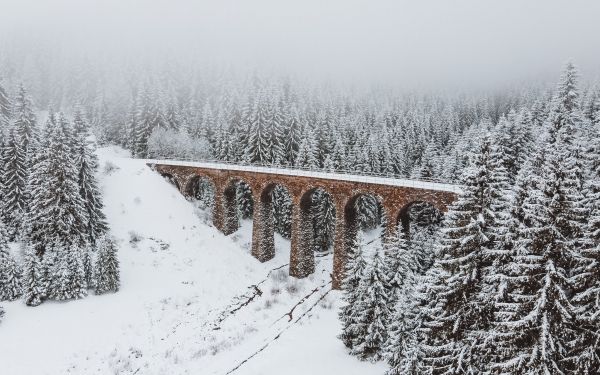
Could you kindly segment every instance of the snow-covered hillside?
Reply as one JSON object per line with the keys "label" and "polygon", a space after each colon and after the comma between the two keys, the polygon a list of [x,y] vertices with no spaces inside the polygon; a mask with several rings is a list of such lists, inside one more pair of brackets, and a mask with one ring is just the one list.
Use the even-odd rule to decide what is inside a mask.
{"label": "snow-covered hillside", "polygon": [[139,160],[130,159],[126,152],[113,148],[99,149],[101,177],[106,212],[112,232],[119,240],[122,288],[121,292],[64,303],[48,301],[38,307],[26,307],[22,301],[3,303],[7,314],[0,326],[0,373],[9,375],[28,374],[251,374],[329,374],[335,372],[366,375],[383,373],[386,365],[363,363],[348,355],[336,336],[340,329],[337,314],[339,292],[331,291],[330,278],[332,259],[328,254],[317,258],[317,272],[307,279],[298,280],[288,277],[289,242],[276,237],[277,256],[263,265],[250,256],[251,222],[244,222],[240,231],[226,238],[203,219],[205,215],[182,197],[177,190]]}

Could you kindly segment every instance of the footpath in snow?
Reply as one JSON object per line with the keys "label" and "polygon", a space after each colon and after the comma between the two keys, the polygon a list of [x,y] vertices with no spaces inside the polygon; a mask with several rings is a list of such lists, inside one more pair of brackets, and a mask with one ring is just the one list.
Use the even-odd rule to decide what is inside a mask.
{"label": "footpath in snow", "polygon": [[225,237],[207,222],[205,213],[184,199],[173,186],[147,167],[144,161],[131,159],[121,150],[113,148],[99,149],[100,165],[100,182],[104,193],[105,211],[113,233],[119,242],[122,288],[118,293],[100,296],[91,295],[84,299],[65,303],[47,301],[39,307],[26,307],[22,301],[2,303],[7,313],[0,327],[0,373],[9,375],[62,374],[326,374],[340,372],[349,375],[383,374],[386,365],[363,363],[346,354],[345,348],[336,337],[340,329],[337,318],[339,293],[331,290],[330,277],[332,258],[326,254],[317,257],[317,272],[306,279],[298,280],[288,277],[289,242],[276,236],[276,258],[263,264],[250,257],[251,222],[245,221],[238,233]]}

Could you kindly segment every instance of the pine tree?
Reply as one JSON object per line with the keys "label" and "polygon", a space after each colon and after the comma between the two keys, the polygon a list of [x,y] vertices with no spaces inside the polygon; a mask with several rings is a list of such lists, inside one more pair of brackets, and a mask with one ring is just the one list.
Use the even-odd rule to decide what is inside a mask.
{"label": "pine tree", "polygon": [[335,228],[335,209],[331,197],[322,189],[317,189],[313,194],[311,198],[312,200],[311,208],[313,221],[313,233],[314,237],[315,251],[327,251],[333,243],[333,239]]}
{"label": "pine tree", "polygon": [[28,172],[27,164],[28,162],[27,155],[22,141],[19,137],[16,129],[13,126],[9,131],[7,140],[2,150],[2,191],[1,193],[3,198],[2,205],[2,209],[3,219],[6,224],[10,240],[14,239],[20,231],[21,223],[26,207],[26,183]]}
{"label": "pine tree", "polygon": [[267,108],[264,98],[264,94],[260,93],[254,100],[251,106],[247,107],[243,117],[247,131],[245,155],[245,161],[249,163],[270,164],[272,160],[271,159],[272,140],[269,131]]}
{"label": "pine tree", "polygon": [[4,135],[7,128],[10,122],[12,105],[8,95],[6,91],[0,81],[0,135]]}
{"label": "pine tree", "polygon": [[483,283],[486,269],[490,262],[487,252],[493,240],[494,215],[490,208],[493,196],[490,184],[493,171],[490,160],[491,147],[489,140],[484,138],[478,152],[474,155],[471,168],[466,171],[462,191],[457,200],[452,204],[446,217],[446,228],[442,233],[440,253],[442,257],[435,262],[432,273],[441,279],[430,279],[429,290],[433,292],[430,300],[423,309],[424,316],[420,329],[429,331],[422,339],[420,345],[424,354],[423,363],[424,369],[434,374],[444,374],[450,371],[458,371],[462,373],[478,373],[482,364],[476,357],[484,340],[483,333],[489,327],[491,319],[490,315],[491,302]]}
{"label": "pine tree", "polygon": [[28,190],[31,197],[30,206],[26,219],[26,236],[39,253],[43,253],[49,239],[53,238],[57,239],[62,247],[67,248],[72,244],[84,245],[87,239],[88,217],[79,191],[78,180],[78,172],[73,162],[72,135],[71,127],[62,114],[58,114],[55,126],[50,121],[46,130],[47,136],[43,145],[39,148],[28,184]]}
{"label": "pine tree", "polygon": [[156,116],[157,115],[153,110],[152,100],[146,88],[138,94],[135,105],[135,126],[133,129],[133,152],[134,156],[143,158],[147,156],[148,140],[152,132],[157,121]]}
{"label": "pine tree", "polygon": [[344,303],[340,311],[339,316],[343,326],[342,331],[339,337],[347,348],[352,348],[358,333],[355,330],[358,314],[356,305],[358,298],[358,287],[363,274],[366,268],[366,262],[363,255],[365,245],[365,241],[362,232],[359,231],[350,250],[350,253],[346,255],[345,274],[344,279],[342,284],[344,293],[343,298]]}
{"label": "pine tree", "polygon": [[105,236],[100,239],[98,246],[98,254],[95,266],[95,288],[96,294],[102,294],[108,292],[114,292],[118,291],[120,286],[119,265],[117,254],[117,246],[114,240],[109,237]]}
{"label": "pine tree", "polygon": [[413,271],[414,266],[411,266],[411,262],[416,262],[410,255],[409,245],[403,230],[397,229],[394,234],[389,235],[385,240],[383,246],[385,258],[385,262],[390,272],[388,281],[390,294],[389,298],[392,303],[399,300],[404,292],[405,281],[410,278]]}
{"label": "pine tree", "polygon": [[353,340],[352,345],[351,354],[355,355],[362,360],[367,360],[376,361],[382,358],[384,346],[387,339],[387,332],[391,315],[390,302],[391,298],[388,291],[388,282],[389,272],[384,262],[384,258],[381,253],[381,249],[376,249],[375,253],[372,260],[363,273],[356,291],[357,297],[355,305],[356,313],[356,318],[353,324],[348,329],[356,334]]}
{"label": "pine tree", "polygon": [[12,124],[11,126],[15,133],[15,137],[19,140],[24,153],[27,155],[28,160],[30,157],[30,151],[29,146],[35,137],[36,118],[35,116],[32,102],[23,85],[22,84],[19,88],[13,104],[12,119]]}
{"label": "pine tree", "polygon": [[508,268],[517,276],[508,285],[505,293],[512,301],[507,313],[496,323],[496,330],[503,339],[503,350],[497,363],[492,367],[503,373],[526,373],[531,374],[570,373],[579,365],[590,362],[583,360],[589,344],[577,321],[577,311],[570,298],[573,292],[581,287],[581,280],[587,278],[578,270],[582,260],[577,250],[581,245],[582,221],[583,217],[580,175],[578,168],[577,144],[573,140],[580,121],[577,102],[576,73],[573,66],[569,64],[555,94],[544,143],[532,162],[539,172],[527,189],[522,204],[522,223],[517,241],[517,252]]}
{"label": "pine tree", "polygon": [[384,353],[390,367],[386,375],[396,375],[400,374],[411,375],[417,375],[422,374],[421,369],[422,358],[423,356],[418,345],[419,337],[417,329],[419,325],[419,305],[423,298],[418,287],[419,283],[425,285],[423,276],[418,276],[409,271],[404,281],[402,292],[394,305],[392,312],[392,318]]}
{"label": "pine tree", "polygon": [[307,168],[313,170],[318,169],[317,148],[315,136],[313,130],[309,127],[307,127],[304,132],[301,142],[300,142],[298,151],[295,162],[295,167],[303,168]]}
{"label": "pine tree", "polygon": [[24,253],[23,291],[25,303],[30,306],[37,306],[42,303],[43,299],[47,296],[47,286],[46,274],[44,270],[44,266],[42,261],[42,257],[38,255],[33,247],[26,243]]}
{"label": "pine tree", "polygon": [[0,220],[0,300],[5,301],[12,301],[20,297],[22,293],[22,284],[21,282],[22,270],[20,266],[9,252],[9,248],[7,240],[8,236],[4,225]]}
{"label": "pine tree", "polygon": [[78,172],[78,182],[80,195],[87,215],[87,240],[93,245],[98,237],[107,231],[107,225],[105,216],[102,211],[103,205],[100,192],[98,188],[95,175],[97,172],[98,162],[93,143],[89,141],[90,134],[88,126],[79,110],[74,113],[73,124],[75,147],[75,162]]}
{"label": "pine tree", "polygon": [[54,243],[53,251],[55,259],[51,273],[51,277],[48,294],[50,298],[57,300],[79,299],[85,297],[87,293],[86,275],[85,274],[83,253],[81,249],[78,245],[72,245],[68,247],[62,247],[57,239]]}

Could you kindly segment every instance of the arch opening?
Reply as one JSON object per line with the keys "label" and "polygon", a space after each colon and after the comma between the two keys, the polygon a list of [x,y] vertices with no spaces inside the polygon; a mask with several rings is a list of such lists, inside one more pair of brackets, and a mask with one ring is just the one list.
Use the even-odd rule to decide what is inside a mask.
{"label": "arch opening", "polygon": [[252,195],[252,189],[248,183],[241,179],[232,179],[224,189],[221,198],[216,200],[217,202],[220,200],[222,205],[223,218],[215,218],[222,221],[223,233],[227,235],[232,233],[238,230],[244,221],[249,221],[253,217],[254,207],[254,201]]}
{"label": "arch opening", "polygon": [[345,207],[345,211],[346,227],[348,232],[347,236],[347,240],[350,244],[354,244],[359,231],[362,233],[367,243],[372,243],[376,241],[381,241],[385,233],[385,227],[388,220],[387,214],[383,204],[383,199],[375,194],[367,193],[359,193],[351,198],[347,203]]}
{"label": "arch opening", "polygon": [[180,190],[180,186],[178,180],[171,174],[163,172],[159,172],[160,175],[168,182],[173,185],[179,190]]}
{"label": "arch opening", "polygon": [[408,247],[413,254],[416,261],[415,268],[415,272],[420,273],[425,273],[432,265],[434,260],[435,254],[436,239],[444,217],[443,212],[429,202],[421,201],[417,201],[406,204],[399,213],[397,219],[398,227],[404,231]]}
{"label": "arch opening", "polygon": [[194,203],[195,206],[200,210],[205,221],[212,219],[215,202],[215,197],[216,189],[212,180],[206,177],[197,175],[191,179],[186,187],[185,196]]}

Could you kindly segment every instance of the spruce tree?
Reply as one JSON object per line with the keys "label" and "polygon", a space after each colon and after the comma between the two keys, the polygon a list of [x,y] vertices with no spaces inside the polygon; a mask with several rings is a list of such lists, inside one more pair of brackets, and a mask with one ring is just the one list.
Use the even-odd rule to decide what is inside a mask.
{"label": "spruce tree", "polygon": [[39,253],[43,253],[49,239],[56,238],[64,248],[69,248],[71,244],[84,245],[87,239],[88,218],[78,186],[78,172],[73,162],[72,137],[71,127],[62,114],[58,114],[55,125],[49,122],[45,131],[47,136],[43,145],[39,148],[28,184],[28,190],[31,197],[28,214],[26,218],[26,236]]}
{"label": "spruce tree", "polygon": [[95,288],[96,294],[101,294],[109,292],[114,292],[118,291],[120,286],[119,263],[117,255],[117,246],[114,239],[103,235],[98,244],[98,253],[95,265]]}
{"label": "spruce tree", "polygon": [[78,299],[85,297],[87,294],[87,286],[85,276],[83,253],[80,247],[76,245],[71,245],[68,247],[61,245],[59,239],[54,242],[53,252],[55,259],[51,273],[51,277],[48,294],[50,298],[61,301],[61,300]]}
{"label": "spruce tree", "polygon": [[29,145],[34,141],[35,135],[36,119],[32,102],[28,94],[23,85],[20,85],[13,103],[12,120],[12,124],[11,126],[15,133],[16,139],[18,139],[22,148],[28,159],[29,159],[31,150],[30,150]]}
{"label": "spruce tree", "polygon": [[16,128],[12,127],[9,131],[7,139],[2,150],[2,189],[1,193],[3,198],[2,203],[2,209],[3,219],[6,224],[8,233],[10,239],[14,239],[19,233],[26,207],[26,186],[28,171],[28,160],[26,151],[22,140],[19,136]]}
{"label": "spruce tree", "polygon": [[138,93],[135,104],[135,120],[133,124],[132,131],[133,140],[132,144],[133,148],[133,153],[135,157],[145,158],[147,156],[148,148],[148,140],[154,128],[154,124],[156,123],[156,113],[153,112],[153,107],[152,100],[147,89],[144,89]]}
{"label": "spruce tree", "polygon": [[441,240],[440,258],[436,262],[432,273],[441,279],[429,279],[430,283],[429,290],[433,292],[431,298],[423,308],[424,317],[420,329],[427,330],[427,334],[422,337],[420,345],[424,354],[423,363],[424,369],[432,374],[443,374],[449,371],[459,371],[463,373],[478,373],[482,364],[476,357],[484,340],[484,332],[489,327],[491,303],[488,292],[484,286],[484,276],[490,261],[487,251],[493,239],[494,215],[490,205],[493,196],[490,184],[493,171],[490,159],[491,147],[489,140],[484,138],[478,151],[473,158],[471,167],[466,171],[461,193],[456,201],[450,206]]}
{"label": "spruce tree", "polygon": [[9,96],[0,81],[0,135],[6,135],[6,130],[10,122],[12,106]]}
{"label": "spruce tree", "polygon": [[27,244],[26,243],[24,251],[24,261],[23,284],[23,292],[25,303],[30,306],[37,306],[42,303],[43,299],[47,296],[47,283],[46,274],[41,256],[39,256],[31,245]]}
{"label": "spruce tree", "polygon": [[577,319],[577,310],[571,298],[573,293],[584,288],[587,277],[580,266],[586,263],[578,250],[581,246],[583,215],[578,145],[573,138],[577,136],[580,120],[576,84],[576,70],[569,64],[555,94],[550,115],[546,126],[547,134],[532,163],[538,174],[529,185],[522,200],[522,217],[517,240],[517,251],[508,267],[516,276],[507,286],[505,294],[512,300],[512,305],[505,305],[508,312],[496,323],[495,335],[503,338],[502,350],[499,354],[500,361],[491,367],[501,373],[525,373],[532,374],[569,373],[588,361],[583,359],[587,355],[590,342]]}
{"label": "spruce tree", "polygon": [[318,169],[317,147],[314,132],[310,127],[307,127],[304,132],[302,139],[300,143],[295,162],[295,167],[303,168],[307,168],[313,170]]}
{"label": "spruce tree", "polygon": [[387,337],[387,332],[391,316],[391,299],[388,282],[389,272],[384,261],[384,257],[380,248],[377,248],[372,260],[367,266],[361,277],[356,293],[355,313],[356,317],[354,322],[350,325],[349,330],[355,334],[352,344],[351,354],[355,355],[362,360],[376,361],[382,358]]}
{"label": "spruce tree", "polygon": [[98,162],[93,143],[89,139],[90,137],[89,128],[82,115],[81,111],[77,110],[74,115],[73,122],[73,126],[75,145],[75,162],[78,172],[78,179],[79,191],[87,216],[87,239],[93,245],[98,237],[107,231],[107,225],[105,216],[102,211],[103,205],[100,192],[97,185],[96,176],[98,166]]}
{"label": "spruce tree", "polygon": [[0,300],[5,301],[12,301],[20,297],[22,293],[22,282],[21,284],[22,271],[21,267],[10,253],[8,243],[8,236],[4,225],[0,220]]}
{"label": "spruce tree", "polygon": [[346,255],[345,273],[342,285],[343,291],[343,305],[340,311],[339,316],[342,323],[342,332],[339,337],[347,348],[352,348],[354,341],[357,337],[358,332],[355,330],[357,321],[358,313],[356,304],[358,299],[358,287],[361,279],[366,268],[366,262],[363,254],[365,243],[364,237],[361,230],[358,232],[351,247]]}

